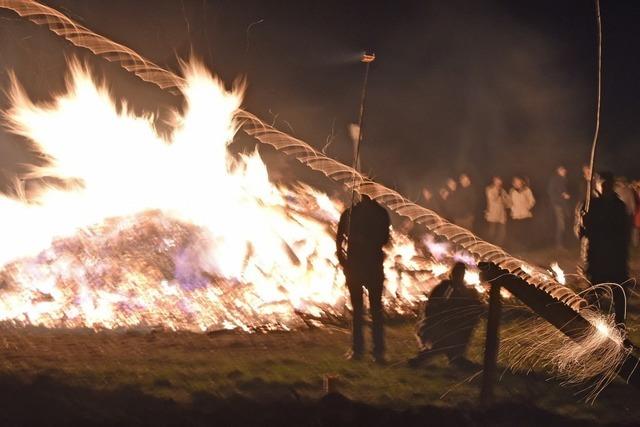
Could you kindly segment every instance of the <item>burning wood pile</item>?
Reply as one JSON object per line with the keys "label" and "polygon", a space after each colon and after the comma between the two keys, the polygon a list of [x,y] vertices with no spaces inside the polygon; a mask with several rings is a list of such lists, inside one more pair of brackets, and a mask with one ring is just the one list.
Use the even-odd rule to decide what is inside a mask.
{"label": "burning wood pile", "polygon": [[[243,277],[223,277],[207,259],[214,238],[207,229],[168,216],[159,211],[149,211],[132,216],[107,219],[100,224],[82,229],[72,236],[54,240],[51,246],[35,256],[13,261],[5,265],[0,274],[0,313],[4,322],[19,326],[34,325],[57,328],[165,328],[174,330],[211,331],[236,328],[246,331],[286,330],[312,326],[343,319],[348,313],[343,278],[333,259],[317,260],[310,258],[301,261],[296,254],[297,245],[281,247],[293,265],[306,269],[306,276],[314,275],[313,265],[321,260],[332,274],[331,280],[316,288],[309,282],[291,283],[286,281],[278,282],[266,277],[261,281],[249,283]],[[428,260],[411,253],[412,245],[405,236],[394,233],[394,241],[386,267],[389,281],[385,303],[390,314],[404,316],[413,314],[416,305],[447,270],[450,254],[440,253],[440,261]],[[322,218],[314,218],[320,208],[308,196],[298,195],[288,212],[292,220],[301,217],[323,223]],[[245,268],[256,262],[252,249],[248,248],[243,261]],[[328,234],[334,224],[326,223]],[[403,251],[411,257],[405,262]],[[308,211],[299,210],[305,205]]]}

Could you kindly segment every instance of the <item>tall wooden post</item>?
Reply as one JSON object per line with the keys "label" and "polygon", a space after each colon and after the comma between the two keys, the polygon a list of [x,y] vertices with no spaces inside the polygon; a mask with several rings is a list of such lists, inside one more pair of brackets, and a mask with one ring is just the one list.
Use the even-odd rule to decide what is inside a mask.
{"label": "tall wooden post", "polygon": [[493,283],[491,286],[489,296],[489,309],[487,325],[484,358],[484,363],[480,399],[481,405],[487,405],[492,403],[494,399],[494,388],[497,378],[497,362],[499,347],[499,332],[501,312],[501,306],[500,285]]}

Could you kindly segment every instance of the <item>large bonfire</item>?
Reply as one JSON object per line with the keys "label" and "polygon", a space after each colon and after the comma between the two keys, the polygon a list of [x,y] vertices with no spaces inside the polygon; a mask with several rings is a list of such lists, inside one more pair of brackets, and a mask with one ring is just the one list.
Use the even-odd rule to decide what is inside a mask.
{"label": "large bonfire", "polygon": [[[198,331],[239,328],[248,331],[264,329],[289,329],[343,315],[347,307],[343,276],[338,267],[333,238],[342,203],[307,185],[276,185],[269,181],[267,169],[257,152],[234,157],[227,150],[240,124],[236,116],[244,90],[239,86],[229,91],[201,65],[193,61],[184,66],[184,108],[173,112],[170,136],[161,136],[156,130],[154,116],[133,114],[124,101],[118,106],[105,87],[97,84],[88,69],[72,61],[66,92],[46,104],[34,104],[14,78],[10,92],[11,106],[5,114],[5,125],[34,144],[49,159],[47,166],[33,168],[30,177],[57,177],[68,184],[62,187],[44,187],[26,201],[0,196],[3,244],[0,248],[0,320],[18,325],[107,328],[134,327],[163,327]],[[432,249],[430,257],[421,256],[407,237],[394,232],[385,267],[387,278],[385,303],[389,311],[401,314],[411,312],[454,257],[467,258],[426,240]],[[476,273],[471,272],[468,282],[480,290]]]}

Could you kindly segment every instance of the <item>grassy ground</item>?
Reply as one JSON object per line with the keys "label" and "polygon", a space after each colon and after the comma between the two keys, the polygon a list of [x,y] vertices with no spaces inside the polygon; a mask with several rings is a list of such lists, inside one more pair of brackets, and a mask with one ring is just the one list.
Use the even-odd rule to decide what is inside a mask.
{"label": "grassy ground", "polygon": [[[367,361],[351,362],[344,360],[343,353],[349,348],[349,330],[337,327],[287,333],[253,334],[225,333],[202,335],[181,332],[127,333],[76,331],[55,331],[32,328],[0,330],[0,389],[3,380],[32,384],[41,380],[89,391],[106,392],[130,389],[145,395],[189,406],[200,394],[223,400],[241,396],[262,402],[289,400],[303,401],[322,397],[323,376],[329,373],[339,375],[339,390],[353,400],[400,410],[423,405],[461,408],[475,405],[478,397],[483,328],[476,331],[469,355],[479,366],[465,370],[450,368],[445,359],[436,359],[420,369],[410,369],[405,362],[416,350],[412,320],[390,325],[387,330],[390,365],[381,367]],[[498,400],[530,405],[577,419],[604,422],[640,423],[639,392],[618,380],[609,386],[593,405],[586,404],[576,389],[564,388],[544,373],[525,375],[512,374],[506,368],[497,388]],[[630,324],[632,338],[640,342],[638,307],[632,303]]]}
{"label": "grassy ground", "polygon": [[[458,407],[476,403],[479,388],[478,367],[462,371],[449,367],[445,358],[437,359],[420,369],[407,368],[404,362],[415,350],[412,324],[406,323],[388,327],[389,365],[381,367],[367,361],[349,362],[341,357],[349,342],[348,331],[335,328],[263,335],[203,335],[165,332],[148,334],[125,333],[57,332],[40,330],[18,331],[3,331],[0,338],[3,351],[0,360],[1,374],[29,382],[44,375],[57,383],[104,391],[132,387],[146,394],[188,404],[196,393],[205,393],[220,399],[242,396],[261,401],[321,398],[324,373],[338,374],[340,391],[353,400],[401,409],[411,406],[429,405]],[[533,405],[546,410],[577,418],[611,422],[640,422],[640,410],[636,403],[640,393],[618,380],[603,392],[594,405],[585,404],[575,389],[563,388],[543,374],[517,375],[505,371],[497,388],[499,400]],[[470,352],[470,358],[479,364],[481,360],[483,330],[479,329]]]}

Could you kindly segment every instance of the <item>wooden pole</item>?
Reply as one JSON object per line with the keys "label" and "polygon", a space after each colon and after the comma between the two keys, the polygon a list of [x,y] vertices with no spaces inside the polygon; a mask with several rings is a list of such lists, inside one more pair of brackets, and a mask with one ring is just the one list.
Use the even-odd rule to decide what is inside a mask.
{"label": "wooden pole", "polygon": [[481,405],[488,405],[494,402],[494,388],[497,378],[497,362],[499,347],[499,332],[501,312],[501,306],[500,285],[496,284],[492,284],[490,289],[489,298],[489,308],[484,355],[484,363],[480,399]]}
{"label": "wooden pole", "polygon": [[356,173],[360,172],[361,168],[360,161],[360,150],[363,139],[363,131],[365,111],[365,106],[369,73],[370,65],[375,59],[375,54],[367,54],[365,53],[360,61],[365,64],[365,70],[360,103],[358,127],[358,133],[354,148],[354,156],[353,169],[354,169],[351,200],[351,205],[353,206],[355,194]]}
{"label": "wooden pole", "polygon": [[584,212],[588,212],[590,207],[593,180],[596,156],[596,152],[600,125],[600,117],[602,90],[602,26],[599,0],[595,0],[597,47],[597,89],[596,112],[595,117],[596,121],[590,156],[589,169],[589,179],[587,183],[584,208]]}
{"label": "wooden pole", "polygon": [[358,127],[358,137],[354,152],[354,169],[359,172],[361,170],[360,163],[360,150],[363,137],[363,131],[365,108],[369,70],[371,62],[375,59],[375,55],[370,55],[364,54],[361,62],[365,63],[365,71],[363,84],[362,88],[360,105]]}
{"label": "wooden pole", "polygon": [[[354,149],[353,177],[351,193],[351,199],[350,210],[354,206],[356,190],[355,186],[357,181],[357,177],[356,174],[360,172],[360,150],[363,137],[364,116],[365,112],[365,105],[370,65],[375,59],[375,54],[370,54],[364,53],[360,61],[365,64],[365,72],[361,95],[358,128],[358,134],[356,143]],[[349,245],[351,234],[351,211],[347,219],[347,246]]]}

